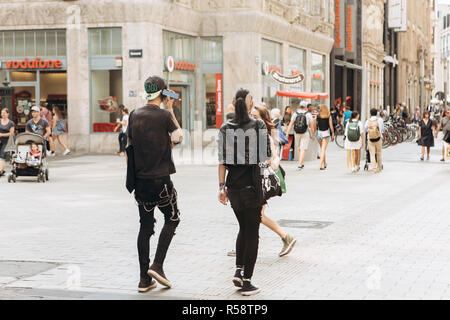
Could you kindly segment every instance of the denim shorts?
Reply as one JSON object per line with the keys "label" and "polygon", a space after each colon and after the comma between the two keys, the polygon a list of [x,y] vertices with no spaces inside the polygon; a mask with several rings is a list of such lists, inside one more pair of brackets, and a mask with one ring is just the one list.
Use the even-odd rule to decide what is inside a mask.
{"label": "denim shorts", "polygon": [[316,137],[319,142],[323,141],[324,140],[330,141],[331,137],[331,135],[327,137],[322,137],[321,133],[325,132],[327,131],[319,131],[319,129],[316,133]]}

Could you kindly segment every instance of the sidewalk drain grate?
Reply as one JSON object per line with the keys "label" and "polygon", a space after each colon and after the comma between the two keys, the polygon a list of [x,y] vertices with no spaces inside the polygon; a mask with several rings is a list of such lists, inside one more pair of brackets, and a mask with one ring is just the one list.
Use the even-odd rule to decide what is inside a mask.
{"label": "sidewalk drain grate", "polygon": [[279,220],[278,222],[280,226],[288,228],[310,229],[323,229],[333,224],[333,222],[321,221],[314,221],[294,220]]}

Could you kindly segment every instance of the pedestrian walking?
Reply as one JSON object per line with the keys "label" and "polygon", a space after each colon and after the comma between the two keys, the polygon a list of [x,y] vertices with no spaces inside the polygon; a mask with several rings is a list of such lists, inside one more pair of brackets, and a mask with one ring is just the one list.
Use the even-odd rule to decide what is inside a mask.
{"label": "pedestrian walking", "polygon": [[[41,102],[39,106],[40,110],[40,114],[41,118],[44,118],[48,122],[51,132],[53,128],[53,118],[52,111],[49,110],[44,102]],[[54,141],[53,137],[51,133],[47,140],[47,149],[50,153],[48,154],[53,155],[55,155],[55,151],[54,153],[55,148]]]}
{"label": "pedestrian walking", "polygon": [[283,120],[282,119],[283,122],[284,132],[288,139],[290,144],[289,157],[289,158],[285,160],[292,160],[295,156],[295,142],[296,144],[295,137],[295,133],[293,127],[289,130],[288,129],[290,123],[293,115],[292,109],[290,106],[286,106],[284,113]]}
{"label": "pedestrian walking", "polygon": [[[372,168],[372,172],[377,173],[381,172],[383,168],[382,157],[382,137],[384,129],[384,124],[382,119],[377,117],[377,109],[371,109],[370,113],[371,117],[366,123],[364,129],[365,132],[368,132],[368,145],[370,156]],[[375,164],[378,166],[375,168]]]}
{"label": "pedestrian walking", "polygon": [[[236,242],[236,270],[233,280],[234,285],[241,289],[241,295],[248,296],[259,293],[260,289],[254,286],[251,281],[257,259],[259,240],[259,228],[261,221],[261,213],[264,201],[261,195],[261,184],[259,178],[255,179],[256,173],[261,172],[257,163],[267,161],[271,158],[270,142],[267,136],[267,128],[263,121],[250,118],[249,114],[253,106],[253,99],[248,90],[240,89],[235,95],[235,118],[222,126],[219,132],[219,164],[218,168],[219,182],[219,201],[224,205],[230,202],[239,224],[239,232]],[[247,135],[252,136],[258,140],[251,143],[244,137]],[[244,141],[238,141],[240,136],[243,137]],[[265,147],[261,150],[259,146],[264,144]]]}
{"label": "pedestrian walking", "polygon": [[433,121],[430,117],[430,111],[426,110],[423,115],[423,119],[419,123],[419,144],[422,148],[420,161],[425,161],[425,149],[427,149],[427,161],[430,160],[431,147],[434,147],[434,141],[435,129],[436,129]]}
{"label": "pedestrian walking", "polygon": [[14,122],[9,119],[10,114],[8,108],[2,108],[0,115],[1,116],[0,123],[0,177],[4,176],[6,171],[6,153],[5,149],[8,143],[10,136],[14,134],[15,126]]}
{"label": "pedestrian walking", "polygon": [[[254,107],[252,111],[252,117],[255,119],[262,120],[265,124],[267,128],[270,140],[272,155],[270,160],[270,164],[272,168],[275,172],[278,171],[280,164],[280,157],[278,156],[277,149],[275,143],[275,138],[277,134],[277,128],[270,119],[269,113],[267,109],[263,107]],[[282,249],[279,254],[280,258],[281,257],[285,256],[291,252],[297,241],[297,240],[283,230],[276,221],[265,215],[265,211],[267,207],[267,202],[263,206],[261,214],[261,223],[270,229],[274,232],[281,238],[283,245]]]}
{"label": "pedestrian walking", "polygon": [[321,105],[319,113],[317,117],[317,137],[320,147],[320,170],[326,170],[327,166],[326,155],[328,145],[330,141],[334,141],[335,135],[333,124],[333,119],[331,115],[330,111],[327,105]]}
{"label": "pedestrian walking", "polygon": [[288,138],[285,133],[286,127],[284,127],[283,122],[281,118],[281,111],[277,108],[275,108],[271,110],[270,114],[272,121],[276,128],[278,134],[276,135],[277,139],[275,139],[275,145],[276,145],[279,157],[282,158],[282,153],[285,145],[290,143],[289,142]]}
{"label": "pedestrian walking", "polygon": [[38,134],[42,136],[46,140],[47,146],[47,150],[50,149],[47,153],[52,156],[56,155],[55,154],[54,149],[54,145],[51,138],[51,130],[50,125],[45,118],[40,117],[40,108],[34,105],[31,109],[32,119],[29,120],[26,125],[26,132],[30,132]]}
{"label": "pedestrian walking", "polygon": [[[130,192],[135,191],[135,198],[139,207],[140,227],[137,243],[140,269],[140,281],[138,287],[138,292],[146,292],[156,287],[156,283],[153,279],[169,289],[172,285],[163,271],[164,262],[170,245],[180,221],[180,213],[177,202],[177,193],[170,176],[176,172],[172,157],[172,143],[179,143],[182,139],[182,132],[173,111],[174,100],[163,95],[163,90],[167,89],[167,85],[162,78],[155,76],[147,79],[145,83],[145,89],[147,96],[147,105],[137,109],[130,114],[127,132],[128,142],[127,154],[128,161],[127,187]],[[156,206],[164,214],[165,222],[160,235],[153,264],[149,267],[150,261],[150,239],[154,232],[155,219],[154,215]],[[162,103],[166,109],[161,109]]]}
{"label": "pedestrian walking", "polygon": [[438,127],[435,134],[435,138],[437,138],[440,131],[441,129],[443,132],[443,139],[442,156],[441,162],[445,162],[445,160],[447,156],[447,152],[446,152],[450,145],[450,109],[447,109],[444,114]]}
{"label": "pedestrian walking", "polygon": [[54,141],[58,141],[64,149],[65,150],[63,154],[64,156],[69,154],[70,150],[67,146],[62,140],[62,135],[65,135],[67,131],[67,123],[63,114],[59,108],[58,106],[53,106],[53,110],[52,108],[53,114],[53,131],[52,135],[54,139]]}
{"label": "pedestrian walking", "polygon": [[[342,122],[341,124],[343,128],[345,128],[347,124],[351,117],[352,112],[350,107],[348,106],[345,107],[345,112],[343,113]],[[378,115],[378,110],[377,113]]]}
{"label": "pedestrian walking", "polygon": [[296,134],[295,139],[298,146],[299,158],[299,162],[298,169],[303,171],[304,167],[304,162],[305,156],[309,146],[310,139],[314,140],[315,136],[314,119],[307,109],[307,103],[303,100],[300,104],[300,109],[295,112],[292,117],[287,131],[290,132],[293,128]]}
{"label": "pedestrian walking", "polygon": [[351,169],[352,173],[356,172],[360,170],[361,154],[361,150],[363,146],[364,142],[364,129],[362,124],[359,118],[359,112],[352,112],[351,118],[347,125],[345,129],[345,148],[347,151],[347,168]]}
{"label": "pedestrian walking", "polygon": [[119,137],[118,136],[119,144],[119,155],[121,156],[125,156],[127,140],[127,131],[129,119],[129,110],[125,107],[121,109],[122,117],[122,119],[118,121],[115,131],[120,130]]}

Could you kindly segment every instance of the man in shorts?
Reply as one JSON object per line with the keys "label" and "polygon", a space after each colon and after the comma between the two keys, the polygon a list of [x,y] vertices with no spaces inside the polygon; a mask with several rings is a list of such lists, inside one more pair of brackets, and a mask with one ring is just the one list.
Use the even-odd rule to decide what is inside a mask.
{"label": "man in shorts", "polygon": [[315,129],[313,116],[309,113],[307,108],[308,104],[303,100],[300,105],[300,109],[295,112],[292,117],[287,131],[288,132],[293,129],[298,116],[299,117],[306,117],[306,124],[309,129],[304,133],[295,133],[295,140],[297,144],[298,148],[299,156],[299,164],[298,169],[303,171],[304,167],[304,162],[305,156],[309,146],[310,139],[315,140]]}

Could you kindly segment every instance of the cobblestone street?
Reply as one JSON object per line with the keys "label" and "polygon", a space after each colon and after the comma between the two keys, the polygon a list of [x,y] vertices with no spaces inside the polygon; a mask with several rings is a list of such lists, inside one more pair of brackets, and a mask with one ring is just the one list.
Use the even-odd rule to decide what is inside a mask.
{"label": "cobblestone street", "polygon": [[[212,165],[179,165],[173,179],[178,190],[182,220],[166,260],[165,272],[175,287],[170,290],[158,288],[146,294],[137,294],[139,277],[136,241],[139,224],[136,204],[124,188],[125,160],[115,156],[86,155],[50,160],[50,183],[39,184],[33,179],[18,179],[17,184],[8,184],[4,177],[0,181],[1,222],[0,227],[0,299],[245,299],[233,288],[234,259],[226,255],[233,248],[238,226],[231,208],[220,205],[217,200],[217,167]],[[416,144],[403,144],[384,151],[384,173],[377,175],[365,172],[351,175],[346,168],[345,152],[332,145],[329,150],[328,171],[320,172],[318,162],[307,162],[304,172],[298,172],[295,163],[283,163],[287,173],[288,194],[271,202],[265,214],[284,224],[286,231],[296,237],[298,242],[291,254],[283,258],[277,257],[282,245],[279,237],[261,225],[259,255],[253,280],[263,291],[251,299],[450,299],[450,197],[450,163],[440,164],[440,143],[434,148],[431,161],[420,162]],[[158,211],[157,236],[162,225],[163,217]],[[154,255],[157,237],[152,237],[151,250]]]}

